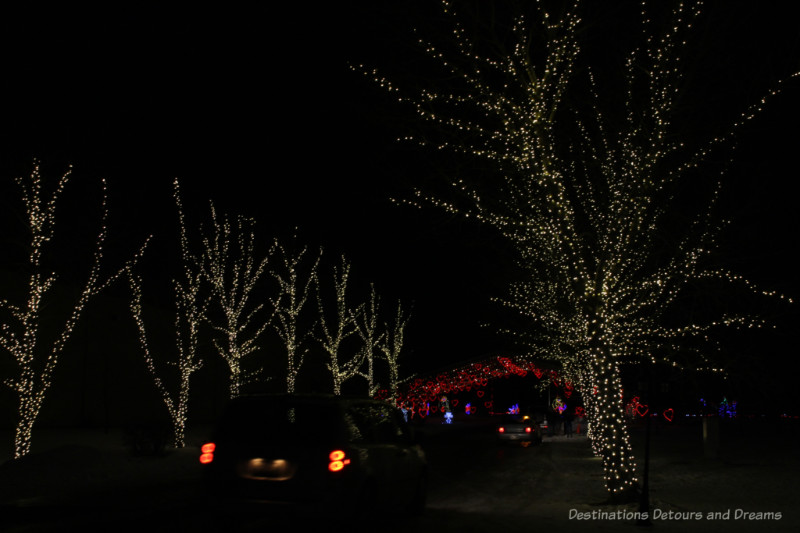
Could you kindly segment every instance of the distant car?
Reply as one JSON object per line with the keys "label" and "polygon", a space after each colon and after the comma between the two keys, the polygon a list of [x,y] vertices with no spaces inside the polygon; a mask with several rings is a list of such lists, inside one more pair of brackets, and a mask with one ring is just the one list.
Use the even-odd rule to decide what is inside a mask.
{"label": "distant car", "polygon": [[217,502],[246,503],[250,509],[293,513],[320,512],[331,519],[352,517],[382,509],[418,514],[425,508],[427,468],[425,455],[398,409],[383,401],[323,395],[258,395],[238,397],[230,402],[210,441],[202,445],[200,458],[209,490]]}
{"label": "distant car", "polygon": [[541,444],[542,440],[542,433],[539,425],[534,418],[528,415],[516,414],[504,414],[497,426],[496,430],[497,438],[502,442],[512,442],[519,443],[525,446],[532,444]]}

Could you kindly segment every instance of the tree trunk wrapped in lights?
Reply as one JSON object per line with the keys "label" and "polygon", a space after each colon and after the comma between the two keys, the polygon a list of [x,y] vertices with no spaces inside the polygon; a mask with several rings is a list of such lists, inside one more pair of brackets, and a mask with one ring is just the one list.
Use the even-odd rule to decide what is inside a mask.
{"label": "tree trunk wrapped in lights", "polygon": [[353,323],[362,342],[363,359],[366,364],[366,369],[360,373],[367,381],[368,387],[368,396],[374,397],[380,387],[375,378],[375,359],[380,350],[383,338],[386,333],[378,334],[378,319],[380,302],[375,290],[374,284],[370,284],[370,294],[369,301],[361,307],[361,312],[353,315]]}
{"label": "tree trunk wrapped in lights", "polygon": [[178,214],[182,268],[182,278],[173,280],[176,310],[175,331],[176,336],[177,362],[168,362],[178,368],[178,386],[175,393],[171,392],[160,376],[147,337],[145,324],[142,314],[142,280],[130,267],[127,272],[132,294],[130,308],[137,327],[140,343],[147,368],[154,380],[156,387],[166,406],[173,425],[173,445],[177,448],[185,447],[185,431],[188,415],[190,384],[192,374],[202,367],[202,361],[197,355],[198,334],[200,326],[204,319],[208,300],[200,295],[205,282],[202,264],[190,251],[183,210],[180,197],[179,184],[177,178],[174,182],[174,195]]}
{"label": "tree trunk wrapped in lights", "polygon": [[340,395],[342,384],[346,381],[359,374],[359,369],[364,358],[364,351],[358,351],[349,357],[345,361],[341,361],[341,351],[342,343],[356,332],[356,319],[360,311],[351,309],[347,306],[346,295],[351,265],[342,257],[340,267],[334,267],[334,289],[336,298],[335,319],[333,323],[327,318],[323,304],[319,284],[317,284],[317,301],[320,315],[319,326],[321,333],[317,338],[328,356],[327,368],[331,373],[333,384],[333,391],[334,395]]}
{"label": "tree trunk wrapped in lights", "polygon": [[[258,350],[257,339],[269,325],[272,315],[262,314],[263,304],[253,304],[250,299],[254,288],[264,274],[270,253],[258,261],[255,256],[254,220],[238,217],[235,229],[225,215],[219,221],[212,202],[211,209],[213,229],[211,234],[203,237],[204,252],[203,261],[205,275],[211,286],[212,302],[216,303],[221,313],[220,317],[208,319],[214,329],[221,334],[223,340],[213,339],[216,348],[229,367],[229,391],[231,399],[238,396],[243,386],[253,381],[261,374],[262,370],[244,370],[242,361],[246,356]],[[231,251],[232,244],[237,247]]]}
{"label": "tree trunk wrapped in lights", "polygon": [[[0,300],[0,309],[8,312],[15,321],[0,323],[0,345],[12,355],[19,369],[19,376],[4,381],[18,395],[18,418],[15,431],[14,457],[18,459],[31,451],[32,432],[47,392],[52,384],[53,375],[59,359],[88,301],[121,275],[124,268],[102,282],[100,275],[104,244],[107,233],[106,222],[108,214],[106,202],[106,183],[102,181],[103,200],[101,205],[102,213],[101,228],[96,240],[93,259],[87,280],[62,328],[51,344],[43,339],[40,325],[46,297],[56,281],[55,273],[46,273],[41,262],[43,252],[53,237],[56,219],[56,206],[59,196],[67,185],[72,170],[62,176],[49,200],[43,199],[42,180],[37,161],[30,176],[16,180],[21,188],[26,214],[26,222],[31,233],[31,240],[28,265],[30,271],[26,304],[16,305],[4,299]],[[144,250],[144,245],[128,265],[132,266]]]}
{"label": "tree trunk wrapped in lights", "polygon": [[304,246],[299,252],[288,251],[276,241],[275,245],[278,267],[269,272],[277,282],[279,287],[277,296],[271,299],[275,318],[273,326],[284,344],[287,360],[286,392],[290,394],[294,393],[298,372],[303,363],[307,349],[305,343],[307,335],[301,322],[301,314],[306,304],[311,287],[317,283],[317,271],[321,254],[316,257],[308,270],[304,271],[304,257],[308,249]]}
{"label": "tree trunk wrapped in lights", "polygon": [[411,316],[410,312],[404,312],[400,301],[398,300],[397,311],[392,322],[385,324],[385,332],[382,336],[383,340],[379,347],[383,354],[383,359],[387,362],[389,369],[389,374],[388,387],[390,398],[394,401],[398,395],[398,388],[401,383],[400,377],[400,366],[399,362],[404,342],[405,329]]}
{"label": "tree trunk wrapped in lights", "polygon": [[[705,336],[716,326],[760,325],[758,320],[733,314],[701,323],[677,325],[664,319],[692,281],[712,279],[738,285],[769,297],[735,274],[707,267],[720,227],[710,221],[722,180],[697,176],[699,165],[762,109],[766,97],[742,114],[726,133],[696,147],[687,147],[673,122],[683,78],[687,35],[700,13],[699,4],[674,3],[662,34],[652,35],[655,24],[642,9],[643,45],[628,56],[621,92],[623,116],[606,119],[604,106],[611,100],[600,97],[590,67],[580,67],[582,84],[574,85],[579,57],[579,5],[553,4],[566,12],[561,17],[551,16],[540,1],[535,3],[535,16],[515,15],[505,28],[492,17],[492,42],[473,37],[456,12],[456,4],[444,0],[444,18],[451,23],[452,41],[441,47],[421,40],[426,53],[447,76],[444,87],[418,90],[398,86],[375,70],[353,67],[382,86],[402,104],[409,104],[422,120],[435,126],[423,136],[408,136],[422,145],[453,152],[468,160],[473,168],[492,169],[481,176],[460,176],[451,183],[452,200],[444,200],[441,192],[417,191],[411,206],[433,205],[492,226],[515,247],[525,278],[512,284],[509,295],[499,301],[528,319],[529,328],[515,332],[535,356],[554,359],[561,365],[561,375],[577,384],[587,404],[594,450],[603,457],[606,485],[612,497],[627,498],[636,488],[635,467],[623,415],[620,367],[626,363],[662,361],[676,365],[669,347],[691,336]],[[676,193],[687,179],[695,178],[693,190],[709,190],[691,223],[681,225],[667,216],[681,203]],[[700,353],[698,366],[714,368]],[[477,2],[477,9],[500,9]]]}

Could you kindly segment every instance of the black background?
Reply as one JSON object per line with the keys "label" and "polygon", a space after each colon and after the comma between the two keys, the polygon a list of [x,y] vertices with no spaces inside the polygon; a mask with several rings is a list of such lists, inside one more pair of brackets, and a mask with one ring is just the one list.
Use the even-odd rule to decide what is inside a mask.
{"label": "black background", "polygon": [[[408,335],[406,372],[429,372],[504,348],[506,343],[480,324],[497,322],[498,312],[488,298],[503,294],[512,256],[489,230],[432,209],[418,210],[393,203],[449,174],[448,159],[394,141],[416,125],[412,114],[348,68],[348,63],[372,65],[411,80],[419,57],[409,28],[436,29],[435,10],[424,3],[347,2],[318,5],[290,3],[247,8],[149,9],[134,5],[93,8],[3,9],[0,30],[3,95],[0,104],[0,200],[3,224],[4,271],[19,272],[25,241],[18,191],[10,178],[28,173],[37,157],[51,186],[69,163],[75,168],[70,188],[65,194],[57,252],[71,254],[63,276],[80,278],[82,256],[76,238],[95,227],[99,178],[107,179],[110,197],[109,265],[119,264],[151,233],[155,237],[144,263],[155,286],[164,287],[174,262],[174,211],[171,180],[179,177],[192,228],[207,216],[207,200],[212,199],[221,211],[255,217],[264,249],[273,235],[286,239],[297,227],[300,242],[323,247],[328,261],[343,253],[352,260],[355,297],[363,297],[366,284],[374,282],[388,309],[399,298],[414,308]],[[799,81],[795,80],[740,132],[726,180],[723,215],[735,221],[721,239],[720,262],[771,290],[797,296],[794,253],[797,248],[796,161]],[[778,80],[798,69],[798,20],[785,3],[710,2],[694,43],[682,134],[693,140],[720,133]],[[782,328],[770,335],[737,340],[737,383],[749,383],[757,396],[788,398],[781,372],[796,351],[796,312],[764,304],[762,310]],[[638,3],[605,3],[588,6],[585,53],[613,74],[630,42]],[[712,169],[729,156],[712,157]]]}

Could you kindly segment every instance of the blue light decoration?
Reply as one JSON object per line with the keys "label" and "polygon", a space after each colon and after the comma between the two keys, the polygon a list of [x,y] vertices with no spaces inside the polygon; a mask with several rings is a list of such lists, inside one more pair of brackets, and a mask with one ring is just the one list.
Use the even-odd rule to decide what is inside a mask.
{"label": "blue light decoration", "polygon": [[559,414],[563,414],[567,408],[567,404],[562,400],[560,396],[558,396],[552,401],[552,406],[553,410]]}
{"label": "blue light decoration", "polygon": [[737,406],[737,402],[733,401],[729,403],[726,397],[723,397],[718,410],[718,415],[721,417],[735,418],[737,414],[736,412]]}
{"label": "blue light decoration", "polygon": [[518,403],[511,406],[508,411],[508,414],[519,414],[520,410],[519,408],[519,404]]}
{"label": "blue light decoration", "polygon": [[452,424],[453,414],[451,411],[447,411],[444,416],[444,422],[442,423],[448,424]]}
{"label": "blue light decoration", "polygon": [[475,408],[470,404],[472,403],[467,403],[465,407],[465,412],[467,415],[471,415],[474,414],[475,410]]}

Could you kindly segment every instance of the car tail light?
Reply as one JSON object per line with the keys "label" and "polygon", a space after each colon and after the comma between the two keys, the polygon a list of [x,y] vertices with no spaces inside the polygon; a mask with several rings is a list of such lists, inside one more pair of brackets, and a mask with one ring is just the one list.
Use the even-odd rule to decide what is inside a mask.
{"label": "car tail light", "polygon": [[343,469],[346,465],[350,464],[350,459],[348,458],[343,450],[334,450],[329,454],[329,458],[330,462],[328,467],[330,472],[337,472]]}
{"label": "car tail light", "polygon": [[499,427],[498,430],[499,433],[503,433],[505,432],[505,428],[503,427]]}
{"label": "car tail light", "polygon": [[532,428],[530,427],[526,427],[525,429],[526,433],[530,433],[532,432]]}
{"label": "car tail light", "polygon": [[201,445],[201,454],[199,459],[202,464],[208,464],[212,462],[214,457],[214,452],[216,448],[215,443],[212,442]]}

